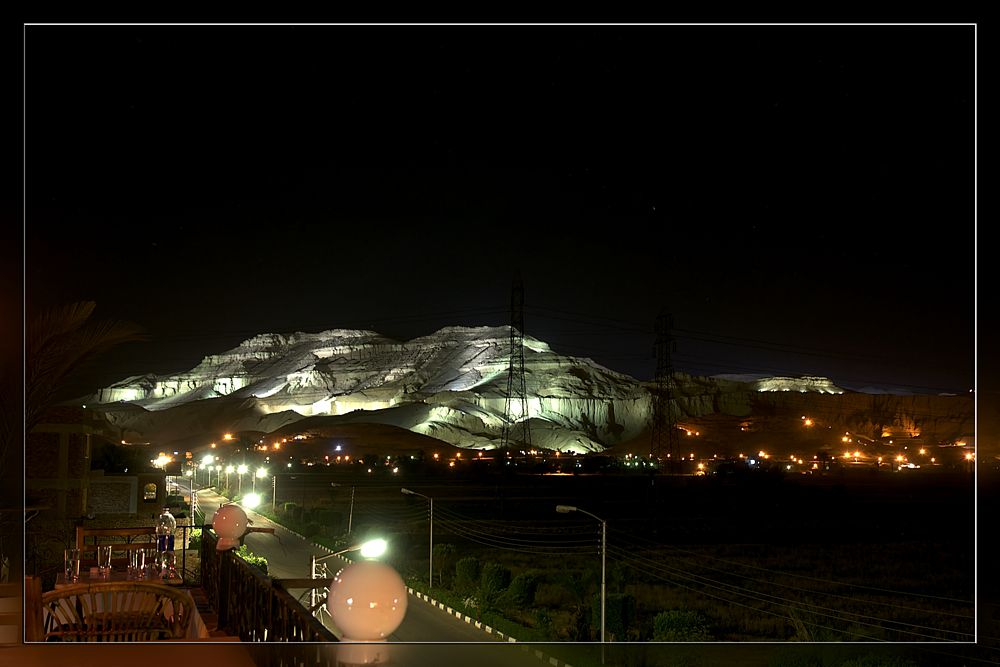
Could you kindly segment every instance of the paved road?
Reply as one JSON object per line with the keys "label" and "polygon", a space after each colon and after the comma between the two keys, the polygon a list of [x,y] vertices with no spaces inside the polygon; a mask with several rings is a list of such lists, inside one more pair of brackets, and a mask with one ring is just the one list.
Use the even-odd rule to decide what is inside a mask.
{"label": "paved road", "polygon": [[[246,537],[245,542],[251,552],[267,559],[269,575],[278,578],[305,578],[309,576],[310,555],[321,557],[329,553],[254,512],[248,510],[248,516],[255,527],[275,527],[275,534],[253,533]],[[498,643],[495,637],[417,598],[410,596],[405,617],[399,628],[390,636],[389,641],[395,643],[457,642]],[[198,502],[207,522],[226,499],[206,489],[198,491]],[[332,570],[346,565],[346,561],[334,557],[328,560]],[[523,655],[532,661],[525,663],[538,667],[538,658],[517,650],[518,655]],[[324,623],[339,636],[339,631],[330,624],[328,615],[323,615]],[[402,651],[416,660],[417,653]]]}

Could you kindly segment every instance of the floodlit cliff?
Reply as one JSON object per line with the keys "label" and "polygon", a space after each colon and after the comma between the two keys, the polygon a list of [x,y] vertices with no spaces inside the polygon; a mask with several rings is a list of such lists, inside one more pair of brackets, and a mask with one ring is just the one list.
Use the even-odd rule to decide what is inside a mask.
{"label": "floodlit cliff", "polygon": [[[328,419],[336,423],[375,423],[396,426],[467,448],[488,449],[499,445],[505,412],[509,345],[509,327],[448,327],[428,336],[401,343],[370,331],[342,330],[287,335],[261,334],[224,353],[210,355],[189,372],[163,377],[148,375],[129,377],[85,399],[107,414],[109,420],[137,440],[164,442],[224,431],[272,432],[308,417]],[[808,413],[867,436],[921,436],[943,442],[965,437],[974,432],[972,399],[965,397],[898,396],[846,392],[823,377],[767,378],[748,381],[675,375],[673,414],[677,420],[716,414],[760,417]],[[655,386],[602,367],[589,360],[558,354],[545,343],[525,335],[524,353],[532,447],[582,452],[600,451],[635,438],[650,429]]]}

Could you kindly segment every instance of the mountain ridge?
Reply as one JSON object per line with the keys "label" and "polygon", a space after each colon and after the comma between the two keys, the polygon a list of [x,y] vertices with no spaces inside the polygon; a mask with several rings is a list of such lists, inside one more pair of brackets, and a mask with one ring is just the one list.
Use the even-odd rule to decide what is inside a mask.
{"label": "mountain ridge", "polygon": [[[152,374],[131,376],[84,399],[130,437],[147,441],[171,441],[224,431],[275,432],[308,417],[324,416],[332,423],[385,423],[469,449],[492,449],[499,445],[506,405],[510,327],[450,327],[407,341],[394,340],[372,331],[336,329],[316,333],[260,334],[225,352],[209,355],[190,371],[160,377]],[[740,376],[706,378],[676,372],[673,408],[674,421],[719,414],[750,418],[799,411],[821,416],[839,429],[854,430],[876,439],[885,435],[954,441],[974,434],[974,409],[970,397],[870,395],[846,390],[819,376],[745,378]],[[650,429],[656,383],[639,381],[585,359],[557,353],[546,342],[524,335],[523,341],[532,447],[584,453],[599,452],[636,438]]]}

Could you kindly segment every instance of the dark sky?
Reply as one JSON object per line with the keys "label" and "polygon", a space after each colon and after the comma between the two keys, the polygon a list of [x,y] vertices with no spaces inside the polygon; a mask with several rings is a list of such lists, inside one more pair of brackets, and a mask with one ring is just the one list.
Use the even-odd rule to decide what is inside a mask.
{"label": "dark sky", "polygon": [[567,354],[586,357],[642,380],[654,377],[653,323],[664,306],[674,315],[677,370],[692,373],[820,374],[848,387],[900,388],[913,393],[967,392],[974,383],[976,305],[975,28],[971,26],[346,27],[342,26],[32,26],[25,27],[25,292],[28,307],[93,298],[97,316],[136,320],[154,339],[120,347],[86,381],[99,386],[135,373],[180,371],[257,333],[364,327],[410,339],[450,325],[508,324],[511,280],[519,270],[525,286],[525,331]]}

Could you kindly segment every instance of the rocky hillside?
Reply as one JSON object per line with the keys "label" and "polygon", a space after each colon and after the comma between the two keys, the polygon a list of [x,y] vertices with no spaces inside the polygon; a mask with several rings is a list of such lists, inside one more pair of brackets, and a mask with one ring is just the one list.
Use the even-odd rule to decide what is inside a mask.
{"label": "rocky hillside", "polygon": [[[210,355],[190,371],[165,377],[150,375],[132,376],[86,398],[130,439],[162,443],[228,431],[285,432],[303,418],[337,424],[379,423],[399,427],[465,448],[494,448],[501,436],[506,397],[509,337],[509,327],[449,328],[403,343],[370,331],[340,330],[311,333],[257,335],[225,353]],[[824,419],[832,427],[872,437],[920,437],[929,442],[951,442],[974,435],[973,401],[968,397],[870,395],[845,391],[822,377],[769,378],[749,381],[676,375],[674,414],[677,421],[717,414],[745,418],[800,418],[800,414]],[[634,440],[649,430],[654,387],[586,360],[556,353],[545,343],[525,335],[524,348],[532,445],[538,448],[593,452]]]}

